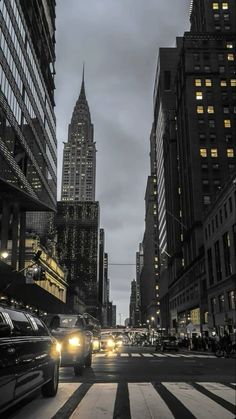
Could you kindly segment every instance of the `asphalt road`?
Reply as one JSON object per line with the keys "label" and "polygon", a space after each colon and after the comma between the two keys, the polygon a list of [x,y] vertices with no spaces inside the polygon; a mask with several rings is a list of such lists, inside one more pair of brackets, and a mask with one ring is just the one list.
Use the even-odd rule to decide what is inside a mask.
{"label": "asphalt road", "polygon": [[81,376],[75,376],[72,368],[60,368],[60,383],[57,397],[50,399],[43,399],[39,392],[10,411],[4,418],[27,419],[65,419],[69,418],[90,419],[194,419],[235,419],[235,359],[216,358],[212,354],[186,351],[161,353],[155,352],[154,348],[132,347],[124,347],[120,352],[102,352],[94,355],[92,367],[86,368]]}

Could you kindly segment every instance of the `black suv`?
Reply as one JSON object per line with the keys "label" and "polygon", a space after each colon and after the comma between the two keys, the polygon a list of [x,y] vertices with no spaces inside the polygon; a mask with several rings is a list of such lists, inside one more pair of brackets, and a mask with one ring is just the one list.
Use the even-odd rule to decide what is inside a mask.
{"label": "black suv", "polygon": [[60,354],[60,348],[56,340],[50,333],[46,326],[39,318],[32,314],[21,310],[0,306],[0,407],[0,413],[1,413],[40,387],[44,396],[49,397],[55,396],[57,392],[59,376]]}
{"label": "black suv", "polygon": [[92,340],[93,336],[88,325],[87,324],[85,319],[82,315],[74,314],[60,314],[54,315],[55,314],[46,316],[45,321],[50,330],[53,335],[61,345],[61,366],[73,366],[75,375],[81,375],[84,366],[89,367],[92,363]]}

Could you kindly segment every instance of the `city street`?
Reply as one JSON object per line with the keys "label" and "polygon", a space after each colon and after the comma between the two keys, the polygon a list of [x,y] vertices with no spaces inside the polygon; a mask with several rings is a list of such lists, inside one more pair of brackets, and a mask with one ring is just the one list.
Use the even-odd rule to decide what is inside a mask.
{"label": "city street", "polygon": [[181,351],[177,353],[173,352],[154,352],[154,348],[132,347],[125,347],[118,353],[111,353],[101,352],[93,355],[93,364],[91,368],[85,369],[82,376],[75,377],[72,368],[61,368],[59,391],[55,399],[44,399],[38,394],[19,405],[9,414],[8,418],[49,419],[78,418],[82,419],[107,418],[137,419],[156,418],[207,418],[235,418],[235,359],[216,358],[212,353]]}

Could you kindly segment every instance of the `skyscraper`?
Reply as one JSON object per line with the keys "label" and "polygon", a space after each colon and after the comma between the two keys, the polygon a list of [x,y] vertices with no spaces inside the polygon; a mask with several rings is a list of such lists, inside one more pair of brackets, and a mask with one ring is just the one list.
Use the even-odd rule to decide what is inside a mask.
{"label": "skyscraper", "polygon": [[68,131],[68,142],[64,144],[62,182],[61,201],[95,201],[95,188],[96,166],[96,149],[93,137],[93,125],[91,121],[90,112],[85,92],[84,69],[79,97],[75,105]]}
{"label": "skyscraper", "polygon": [[18,262],[20,267],[24,267],[24,260],[26,211],[50,211],[56,209],[56,154],[57,150],[54,105],[55,24],[55,1],[44,0],[34,1],[12,1],[1,0],[0,5],[0,18],[1,22],[0,43],[0,85],[1,89],[0,98],[0,190],[1,248],[6,250],[11,241],[11,265],[16,268]]}

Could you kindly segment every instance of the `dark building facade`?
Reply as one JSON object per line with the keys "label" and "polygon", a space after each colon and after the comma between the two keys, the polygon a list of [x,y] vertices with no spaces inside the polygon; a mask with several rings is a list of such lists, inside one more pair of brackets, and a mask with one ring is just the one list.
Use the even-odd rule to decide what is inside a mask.
{"label": "dark building facade", "polygon": [[214,203],[211,207],[204,222],[204,235],[205,253],[207,277],[208,303],[209,312],[208,313],[208,324],[210,332],[214,332],[222,336],[226,330],[230,333],[234,333],[236,326],[236,304],[235,300],[236,278],[236,174],[224,187],[219,193]]}
{"label": "dark building facade", "polygon": [[157,231],[158,233],[157,214],[157,186],[156,163],[156,149],[155,134],[152,129],[150,137],[150,176],[148,176],[145,198],[145,230],[142,244],[143,252],[143,266],[140,275],[140,287],[141,309],[141,314],[142,322],[144,323],[152,317],[155,317],[155,324],[159,324],[160,320],[159,301],[159,284],[158,261],[158,238]]}
{"label": "dark building facade", "polygon": [[70,309],[79,312],[84,310],[95,317],[100,318],[101,305],[98,296],[99,285],[98,280],[99,274],[98,270],[99,238],[99,202],[58,202],[56,219],[58,246],[58,254],[61,265],[67,267],[68,297],[67,301]]}
{"label": "dark building facade", "polygon": [[55,1],[9,1],[1,0],[0,5],[0,84],[1,88],[0,99],[0,220],[1,228],[0,233],[1,251],[11,250],[10,255],[6,262],[11,265],[14,270],[24,268],[25,258],[25,246],[26,212],[51,211],[56,210],[56,153],[57,149],[54,105],[55,21]]}

